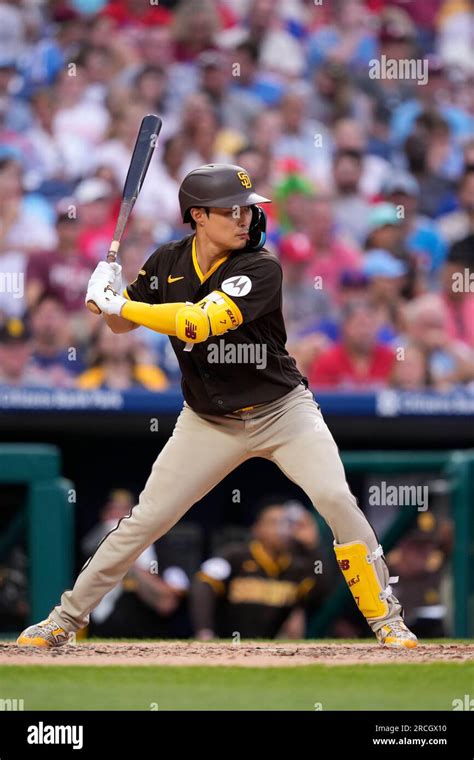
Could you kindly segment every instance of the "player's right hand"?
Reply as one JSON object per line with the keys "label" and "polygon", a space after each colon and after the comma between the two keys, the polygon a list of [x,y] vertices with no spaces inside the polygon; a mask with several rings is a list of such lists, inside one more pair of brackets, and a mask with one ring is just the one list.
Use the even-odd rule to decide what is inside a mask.
{"label": "player's right hand", "polygon": [[105,261],[100,261],[89,280],[87,290],[89,290],[97,284],[102,285],[104,288],[110,285],[113,291],[121,294],[122,290],[122,280],[121,276],[122,268],[117,262],[109,263]]}

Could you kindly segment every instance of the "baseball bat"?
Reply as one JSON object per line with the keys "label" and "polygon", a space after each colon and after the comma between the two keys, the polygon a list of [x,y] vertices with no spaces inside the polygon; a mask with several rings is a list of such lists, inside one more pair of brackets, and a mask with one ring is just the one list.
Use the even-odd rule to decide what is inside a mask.
{"label": "baseball bat", "polygon": [[[122,236],[135,203],[142,187],[162,125],[162,120],[156,115],[148,113],[142,120],[131,159],[123,190],[121,203],[113,238],[107,256],[107,260],[110,264],[116,261]],[[88,309],[96,314],[100,314],[101,310],[94,301],[88,300],[87,305]]]}

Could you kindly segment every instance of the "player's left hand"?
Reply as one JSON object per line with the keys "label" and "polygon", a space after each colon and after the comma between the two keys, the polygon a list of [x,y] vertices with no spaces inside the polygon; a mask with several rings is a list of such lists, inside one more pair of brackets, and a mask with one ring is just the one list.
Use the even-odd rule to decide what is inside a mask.
{"label": "player's left hand", "polygon": [[104,289],[103,285],[97,284],[88,289],[86,297],[86,302],[90,300],[94,301],[104,314],[111,315],[120,315],[121,310],[126,301],[126,299],[109,288]]}

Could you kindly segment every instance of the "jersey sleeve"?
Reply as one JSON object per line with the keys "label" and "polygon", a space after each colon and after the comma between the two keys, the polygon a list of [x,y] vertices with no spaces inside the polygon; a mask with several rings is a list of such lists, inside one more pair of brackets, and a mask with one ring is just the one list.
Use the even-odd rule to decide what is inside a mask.
{"label": "jersey sleeve", "polygon": [[157,249],[148,259],[138,272],[134,281],[126,286],[123,293],[124,297],[130,300],[151,304],[157,304],[161,302],[159,286],[158,267],[159,249]]}
{"label": "jersey sleeve", "polygon": [[242,548],[236,544],[229,544],[216,554],[202,563],[200,570],[197,574],[198,579],[207,583],[212,587],[218,596],[223,596],[226,594],[229,582],[235,575],[242,557]]}
{"label": "jersey sleeve", "polygon": [[261,260],[251,260],[246,262],[243,254],[242,260],[236,260],[234,272],[223,277],[217,289],[225,293],[235,304],[242,314],[244,322],[250,322],[281,307],[282,269],[276,260],[268,258],[262,256]]}

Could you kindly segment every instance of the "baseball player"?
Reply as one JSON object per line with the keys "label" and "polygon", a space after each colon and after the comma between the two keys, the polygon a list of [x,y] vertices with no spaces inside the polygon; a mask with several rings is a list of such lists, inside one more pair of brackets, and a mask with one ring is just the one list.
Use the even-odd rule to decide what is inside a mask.
{"label": "baseball player", "polygon": [[181,367],[184,403],[171,437],[158,456],[136,506],[110,532],[82,568],[72,589],[65,591],[47,619],[26,629],[17,640],[23,646],[56,647],[68,641],[71,633],[87,626],[90,612],[121,579],[143,550],[170,529],[189,509],[241,463],[252,457],[265,457],[278,465],[285,475],[304,490],[332,530],[337,561],[358,606],[382,646],[415,648],[417,639],[403,622],[401,605],[393,593],[381,545],[348,486],[338,449],[307,384],[285,347],[286,335],[282,312],[282,271],[278,259],[264,248],[266,217],[259,205],[271,201],[255,193],[248,173],[240,165],[210,164],[191,171],[180,185],[179,198],[183,221],[191,224],[192,232],[181,240],[160,245],[139,271],[136,280],[122,291],[120,265],[101,262],[91,277],[86,299],[96,301],[109,327],[118,334],[142,325],[168,335]]}

